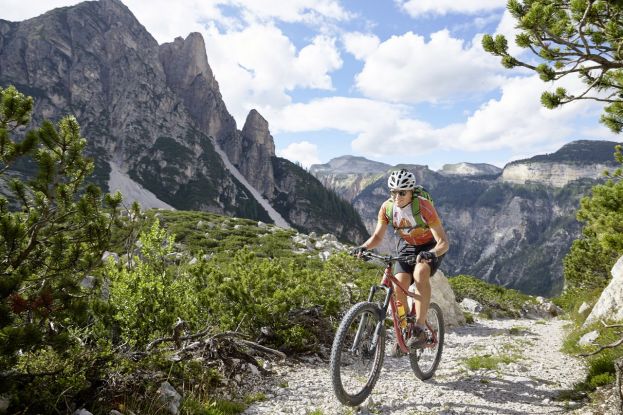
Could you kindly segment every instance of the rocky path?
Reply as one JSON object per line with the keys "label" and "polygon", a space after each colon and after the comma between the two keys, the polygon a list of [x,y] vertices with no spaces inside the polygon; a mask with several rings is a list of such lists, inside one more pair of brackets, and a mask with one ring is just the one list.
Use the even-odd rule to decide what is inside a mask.
{"label": "rocky path", "polygon": [[[351,408],[341,405],[334,397],[328,373],[328,364],[323,362],[313,364],[280,366],[275,368],[274,385],[265,392],[267,400],[252,405],[244,413],[248,415],[267,414],[303,414],[325,415],[384,414],[401,415],[432,414],[507,414],[511,415],[563,413],[577,406],[576,402],[564,400],[564,391],[569,390],[575,382],[584,379],[584,369],[580,361],[559,351],[563,337],[565,321],[556,319],[548,321],[522,320],[478,320],[472,324],[447,332],[443,358],[434,378],[424,383],[417,379],[410,368],[408,358],[386,357],[380,378],[370,398],[361,407]],[[509,356],[513,362],[499,365],[496,369],[467,369],[464,358],[484,355]]]}

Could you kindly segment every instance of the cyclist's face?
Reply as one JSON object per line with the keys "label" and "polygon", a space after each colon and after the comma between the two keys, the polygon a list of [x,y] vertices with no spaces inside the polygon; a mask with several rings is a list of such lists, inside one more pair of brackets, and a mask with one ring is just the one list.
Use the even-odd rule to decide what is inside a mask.
{"label": "cyclist's face", "polygon": [[391,190],[390,192],[392,197],[400,207],[404,207],[405,206],[411,201],[412,197],[412,191],[410,190]]}

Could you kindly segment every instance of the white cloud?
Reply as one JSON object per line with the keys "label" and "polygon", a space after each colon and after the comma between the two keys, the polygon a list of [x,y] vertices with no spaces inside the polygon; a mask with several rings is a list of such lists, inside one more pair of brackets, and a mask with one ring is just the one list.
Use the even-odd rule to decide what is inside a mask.
{"label": "white cloud", "polygon": [[416,17],[428,14],[443,15],[451,13],[471,14],[484,11],[505,8],[507,0],[466,0],[462,1],[458,0],[395,0],[397,4],[411,16]]}
{"label": "white cloud", "polygon": [[259,19],[264,20],[278,19],[287,22],[295,22],[318,23],[321,19],[342,20],[349,20],[353,15],[341,6],[339,1],[333,0],[289,0],[284,2],[283,0],[265,0],[261,1],[253,0],[221,0],[220,3],[238,6],[245,10],[249,20]]}
{"label": "white cloud", "polygon": [[328,90],[334,88],[329,73],[341,67],[342,61],[335,44],[335,39],[319,36],[297,52],[296,47],[279,29],[271,25],[254,25],[239,31],[222,33],[212,24],[205,35],[206,46],[209,62],[219,83],[221,93],[225,99],[229,111],[239,121],[244,120],[250,108],[258,108],[263,114],[265,109],[279,108],[292,102],[287,92],[297,88],[310,88]]}
{"label": "white cloud", "polygon": [[[552,111],[541,106],[539,98],[542,91],[553,89],[553,85],[544,83],[536,75],[528,77],[510,79],[502,88],[500,98],[488,101],[461,122],[438,128],[411,115],[409,107],[367,99],[336,97],[315,100],[305,104],[294,104],[270,113],[271,126],[275,132],[307,132],[333,129],[357,136],[352,143],[354,153],[370,157],[392,156],[404,160],[425,156],[434,150],[463,151],[473,152],[501,150],[510,150],[514,160],[518,155],[533,154],[554,151],[570,139],[589,138],[614,138],[603,129],[585,129],[586,120],[594,123],[601,106],[589,101],[570,103]],[[558,85],[566,87],[570,91],[579,90],[582,86],[579,80],[570,78],[561,80]]]}
{"label": "white cloud", "polygon": [[318,156],[317,145],[311,143],[307,141],[301,141],[303,142],[292,143],[282,150],[277,149],[276,154],[293,162],[299,162],[303,167],[308,168],[313,164],[320,164],[321,162]]}
{"label": "white cloud", "polygon": [[362,70],[356,77],[357,88],[368,97],[395,102],[414,103],[426,101],[433,102],[451,98],[458,99],[474,93],[492,90],[503,84],[507,79],[501,74],[504,69],[495,57],[483,51],[480,40],[481,36],[475,37],[471,43],[452,37],[446,29],[432,34],[429,43],[425,41],[424,37],[410,32],[400,36],[394,36],[379,45],[377,49],[369,55]]}
{"label": "white cloud", "polygon": [[373,52],[377,49],[380,43],[380,39],[375,35],[356,32],[350,32],[344,34],[342,38],[346,51],[353,55],[356,59],[363,60],[369,56]]}

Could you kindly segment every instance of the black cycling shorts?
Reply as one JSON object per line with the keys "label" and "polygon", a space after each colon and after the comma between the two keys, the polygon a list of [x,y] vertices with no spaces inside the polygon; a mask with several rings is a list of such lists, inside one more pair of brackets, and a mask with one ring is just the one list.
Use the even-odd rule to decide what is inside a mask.
{"label": "black cycling shorts", "polygon": [[[405,242],[401,238],[398,248],[398,256],[402,257],[406,257],[419,254],[420,252],[432,250],[437,245],[436,241],[422,245],[411,245]],[[404,261],[397,261],[394,266],[394,274],[402,272],[407,273],[411,275],[411,283],[413,283],[413,273],[416,264],[410,264]],[[429,264],[431,268],[431,278],[439,267],[442,261],[444,255],[442,255],[437,257]]]}

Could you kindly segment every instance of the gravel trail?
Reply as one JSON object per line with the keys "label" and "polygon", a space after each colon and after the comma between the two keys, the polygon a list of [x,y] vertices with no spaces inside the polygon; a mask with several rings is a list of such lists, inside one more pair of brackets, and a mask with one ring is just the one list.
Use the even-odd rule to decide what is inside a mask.
{"label": "gravel trail", "polygon": [[[328,415],[381,414],[404,415],[429,414],[506,414],[510,415],[563,413],[578,406],[576,402],[557,399],[562,391],[571,389],[574,383],[584,379],[585,371],[580,360],[560,352],[566,321],[557,319],[547,320],[478,320],[474,323],[447,332],[443,357],[435,376],[424,383],[414,376],[407,357],[397,358],[386,356],[380,377],[370,398],[359,407],[353,408],[341,405],[333,395],[326,362],[278,366],[274,368],[273,386],[266,391],[266,400],[252,405],[243,413],[248,415],[269,414],[301,414]],[[514,362],[500,365],[495,369],[468,370],[464,362],[467,357],[499,354],[516,356]]]}

